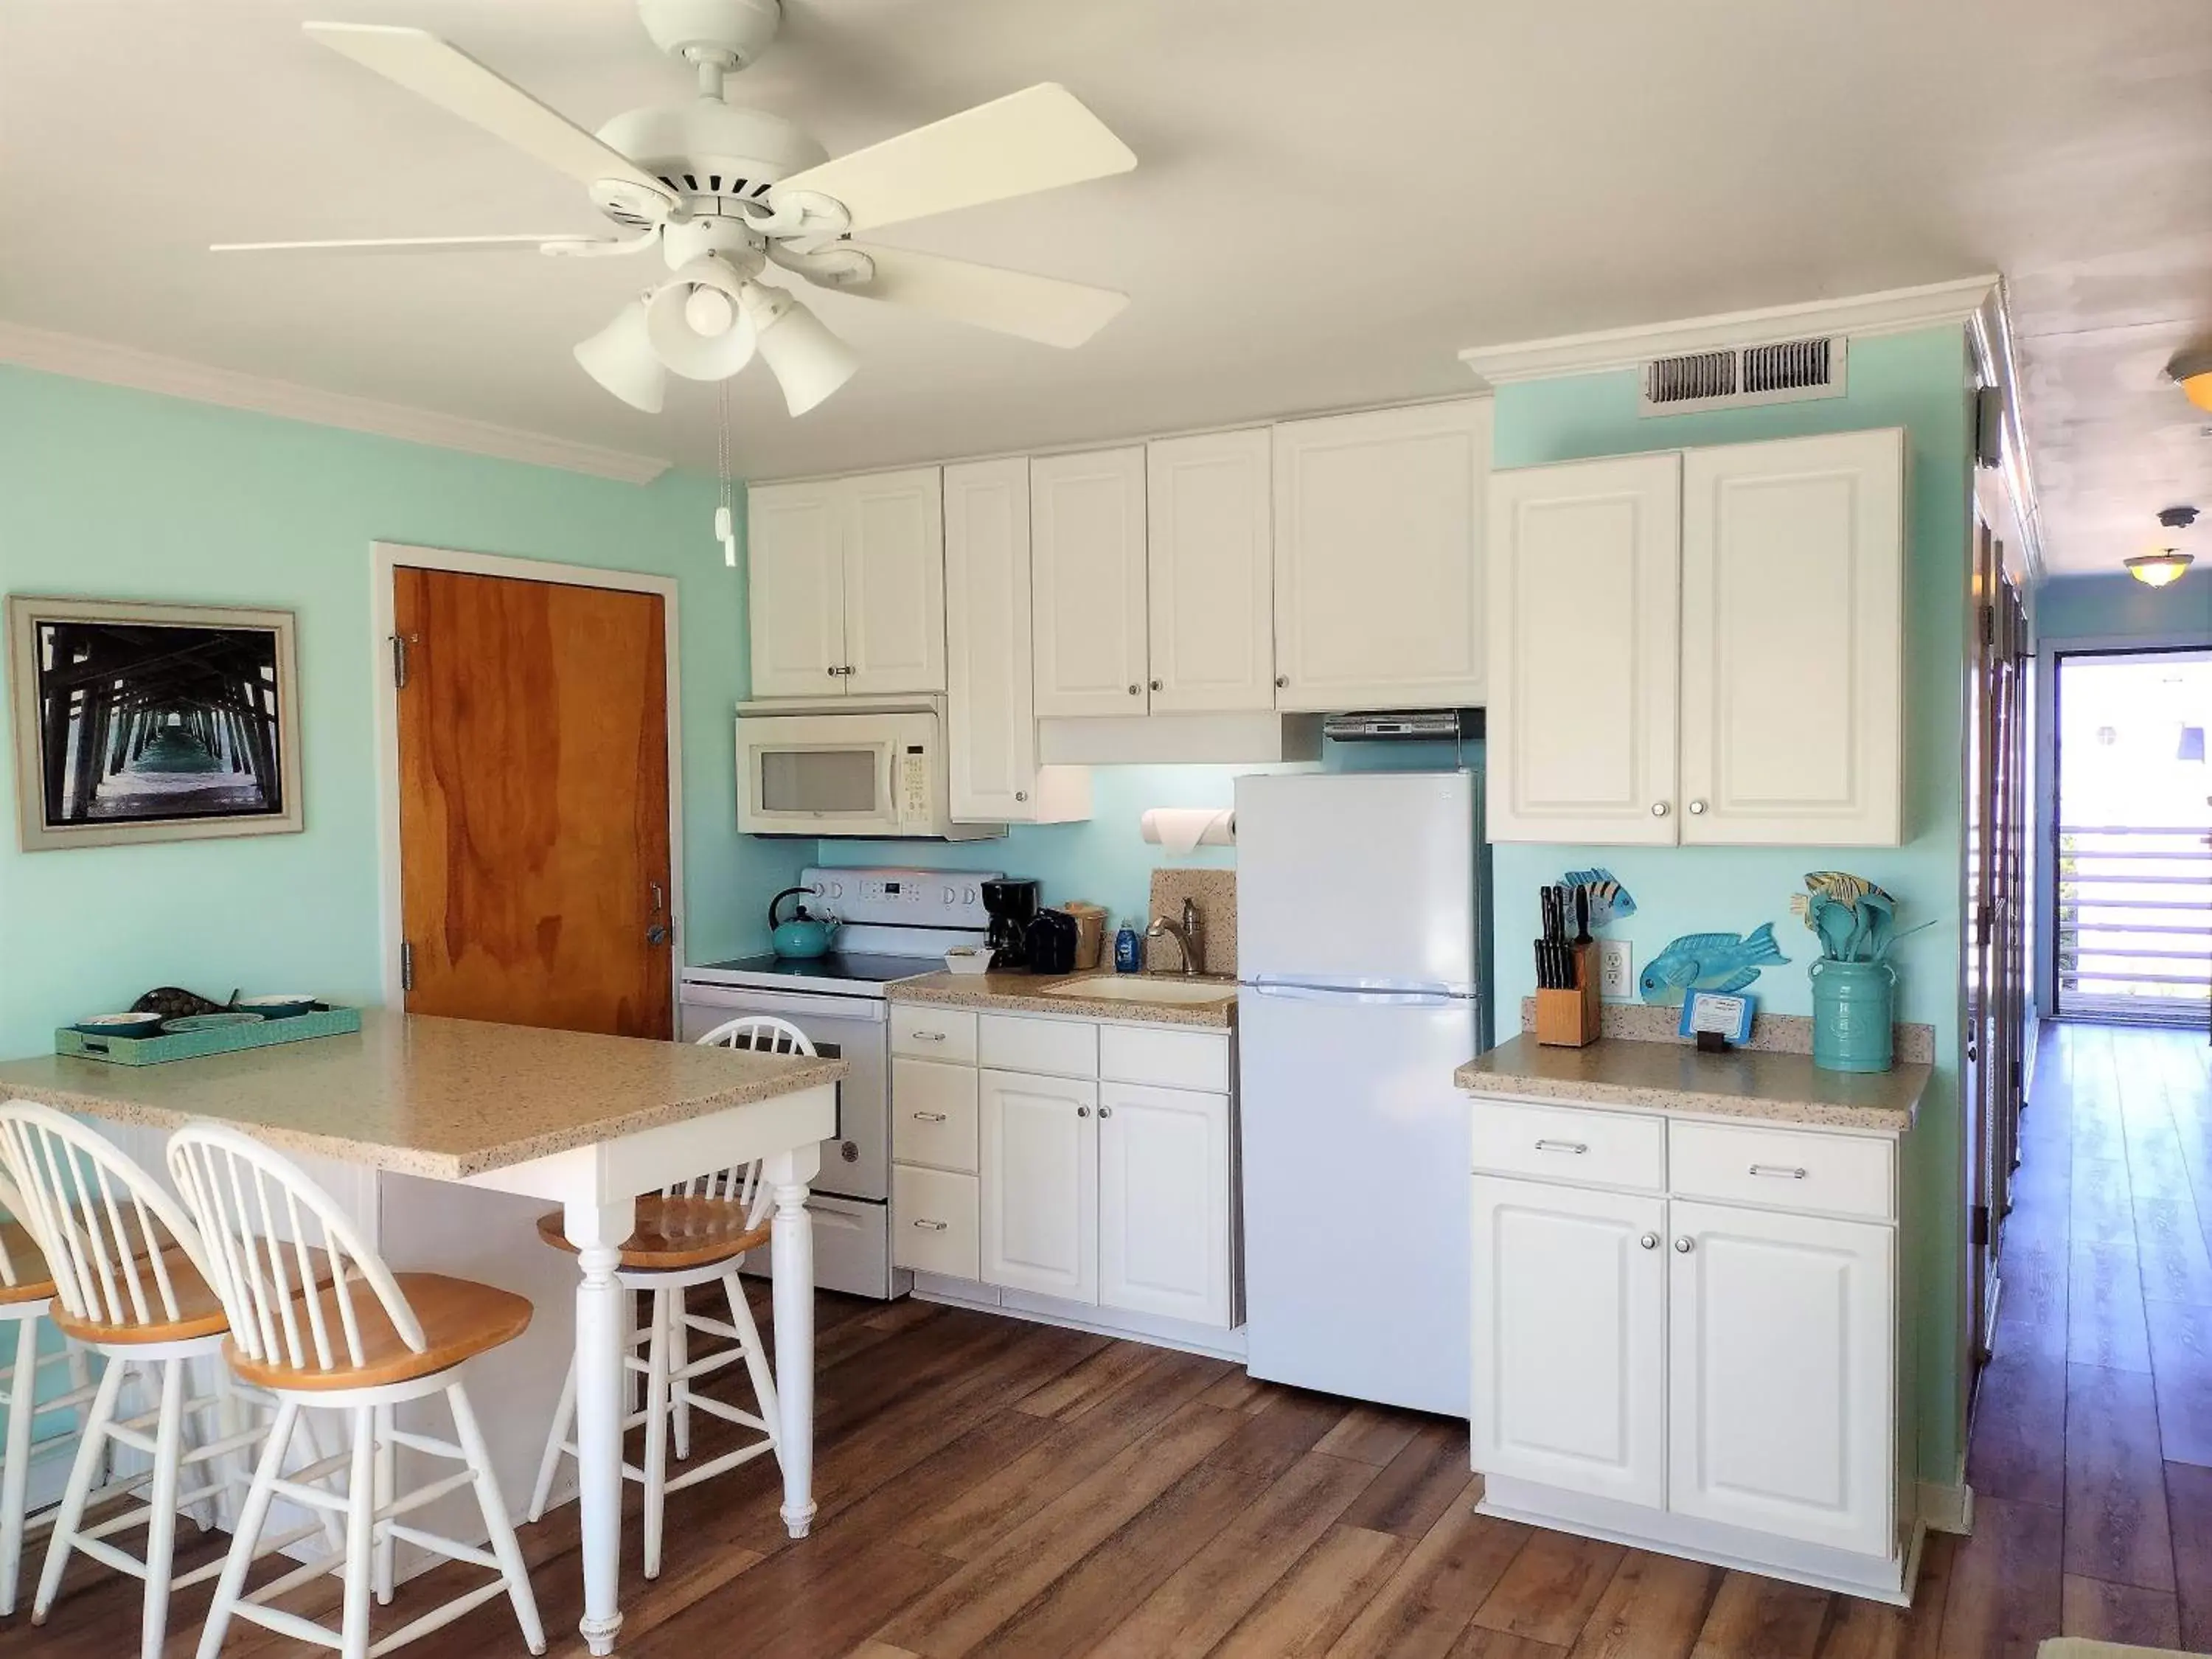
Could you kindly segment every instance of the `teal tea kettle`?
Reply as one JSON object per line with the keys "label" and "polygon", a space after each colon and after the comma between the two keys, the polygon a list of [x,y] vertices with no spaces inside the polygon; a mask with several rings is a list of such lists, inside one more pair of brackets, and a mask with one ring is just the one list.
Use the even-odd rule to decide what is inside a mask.
{"label": "teal tea kettle", "polygon": [[[773,952],[780,958],[807,960],[826,954],[840,923],[833,917],[811,915],[805,900],[814,896],[812,888],[795,887],[780,891],[771,902],[769,914]],[[793,919],[778,921],[778,912],[786,899],[798,897]]]}

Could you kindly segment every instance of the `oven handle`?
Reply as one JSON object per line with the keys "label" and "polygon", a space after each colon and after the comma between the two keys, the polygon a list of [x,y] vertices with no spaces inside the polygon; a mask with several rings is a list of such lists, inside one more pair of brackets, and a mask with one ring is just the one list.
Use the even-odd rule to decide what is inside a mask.
{"label": "oven handle", "polygon": [[686,981],[681,985],[680,1001],[685,1005],[777,1015],[800,1020],[808,1017],[882,1025],[888,1021],[888,1003],[881,999],[858,997],[847,998],[774,991]]}

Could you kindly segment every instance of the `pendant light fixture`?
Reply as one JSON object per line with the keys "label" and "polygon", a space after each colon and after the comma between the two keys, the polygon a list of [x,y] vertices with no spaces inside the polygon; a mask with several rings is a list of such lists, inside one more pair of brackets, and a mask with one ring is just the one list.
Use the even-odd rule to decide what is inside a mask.
{"label": "pendant light fixture", "polygon": [[[2148,554],[2124,560],[2124,567],[2135,579],[2154,587],[2163,587],[2179,580],[2193,563],[2193,556],[2167,545]],[[2168,532],[2190,529],[2199,514],[2194,506],[2179,505],[2162,509],[2158,516],[2161,529]]]}
{"label": "pendant light fixture", "polygon": [[2212,413],[2212,346],[2181,353],[2171,361],[2166,371],[2192,404],[2201,410]]}

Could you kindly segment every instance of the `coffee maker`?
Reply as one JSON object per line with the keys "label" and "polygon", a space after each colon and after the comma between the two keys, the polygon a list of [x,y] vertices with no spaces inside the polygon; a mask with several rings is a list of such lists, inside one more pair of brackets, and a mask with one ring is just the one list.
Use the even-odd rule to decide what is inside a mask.
{"label": "coffee maker", "polygon": [[1020,972],[1029,969],[1028,929],[1040,906],[1040,883],[1030,878],[1000,878],[981,883],[981,896],[990,919],[986,943],[992,950],[991,970]]}

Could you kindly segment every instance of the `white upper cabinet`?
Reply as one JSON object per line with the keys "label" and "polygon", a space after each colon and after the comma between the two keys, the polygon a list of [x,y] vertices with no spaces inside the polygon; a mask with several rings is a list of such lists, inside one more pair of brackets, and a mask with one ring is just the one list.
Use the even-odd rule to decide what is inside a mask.
{"label": "white upper cabinet", "polygon": [[1226,1095],[1107,1083],[1099,1093],[1099,1304],[1224,1328],[1232,1323],[1231,1103]]}
{"label": "white upper cabinet", "polygon": [[1887,1557],[1895,1547],[1895,1231],[1885,1225],[1674,1200],[1670,1207],[1668,1505],[1676,1513],[1866,1554]]}
{"label": "white upper cabinet", "polygon": [[1157,441],[1146,446],[1149,597],[1149,708],[1153,713],[1268,710],[1275,706],[1273,559],[1271,534],[1271,435],[1266,428]]}
{"label": "white upper cabinet", "polygon": [[1036,459],[1030,462],[1034,638],[1034,703],[1038,716],[1133,715],[1147,713],[1146,453],[1139,447]]}
{"label": "white upper cabinet", "polygon": [[1491,483],[1488,547],[1487,815],[1493,840],[1672,843],[1675,839],[1680,457],[1669,453],[1502,471]]}
{"label": "white upper cabinet", "polygon": [[1491,403],[1479,398],[1278,424],[1273,430],[1277,707],[1309,711],[1480,703],[1485,697],[1486,601],[1483,547],[1492,422]]}
{"label": "white upper cabinet", "polygon": [[943,527],[940,469],[929,467],[844,480],[848,502],[843,558],[847,692],[854,696],[932,692],[945,690]]}
{"label": "white upper cabinet", "polygon": [[984,1070],[979,1081],[981,1273],[986,1282],[1096,1304],[1098,1299],[1097,1184],[1097,1082]]}
{"label": "white upper cabinet", "polygon": [[748,493],[747,534],[751,694],[756,698],[834,696],[842,692],[845,657],[843,579],[844,500],[842,481],[752,487]]}
{"label": "white upper cabinet", "polygon": [[1684,459],[1681,686],[1682,842],[1692,844],[1898,845],[1902,840],[1901,715],[1904,432],[1892,428],[1686,452]]}
{"label": "white upper cabinet", "polygon": [[1038,766],[1033,694],[1030,463],[1018,458],[949,466],[944,470],[947,709],[951,817],[957,822],[1059,822],[1090,815],[1089,777],[1085,769]]}
{"label": "white upper cabinet", "polygon": [[943,524],[939,469],[932,467],[796,484],[757,486],[749,489],[747,526],[753,697],[942,693],[945,689]]}

